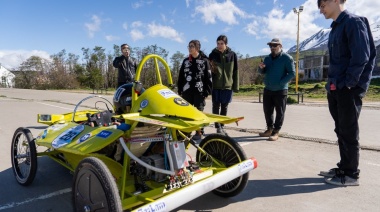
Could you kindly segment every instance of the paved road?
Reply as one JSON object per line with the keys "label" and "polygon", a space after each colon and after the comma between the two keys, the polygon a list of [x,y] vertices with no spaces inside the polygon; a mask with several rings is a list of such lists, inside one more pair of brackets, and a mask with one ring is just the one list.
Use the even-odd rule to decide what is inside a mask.
{"label": "paved road", "polygon": [[[291,138],[314,138],[322,141],[335,139],[332,129],[332,121],[325,106],[295,105],[288,106],[286,121],[282,131],[283,135],[278,142],[269,142],[257,136],[256,132],[264,128],[265,124],[260,104],[252,100],[240,102],[235,100],[231,105],[229,114],[247,117],[239,124],[242,131],[232,130],[233,125],[229,126],[229,134],[237,140],[243,148],[248,156],[253,156],[259,161],[259,167],[251,172],[247,188],[239,195],[233,198],[224,199],[209,193],[180,207],[177,211],[300,211],[378,211],[380,207],[380,182],[377,178],[380,174],[380,155],[379,151],[362,150],[360,164],[362,174],[359,187],[339,188],[325,184],[323,178],[318,176],[319,171],[330,168],[338,161],[338,149],[336,145],[293,139]],[[45,127],[36,123],[36,113],[63,113],[73,110],[73,105],[89,94],[81,94],[47,91],[22,90],[18,89],[0,89],[0,145],[0,211],[72,211],[71,200],[71,189],[72,175],[65,169],[48,158],[41,157],[38,161],[39,165],[36,178],[32,185],[27,187],[18,186],[12,172],[10,160],[10,144],[14,131],[21,126],[28,127],[35,135]],[[375,127],[379,125],[379,110],[373,109],[375,107],[364,107],[361,118],[361,131],[362,145],[378,148],[375,138]],[[206,127],[206,134],[215,130],[210,127]],[[205,111],[211,111],[209,101]],[[193,149],[189,154],[194,154]],[[106,97],[112,99],[111,95]]]}

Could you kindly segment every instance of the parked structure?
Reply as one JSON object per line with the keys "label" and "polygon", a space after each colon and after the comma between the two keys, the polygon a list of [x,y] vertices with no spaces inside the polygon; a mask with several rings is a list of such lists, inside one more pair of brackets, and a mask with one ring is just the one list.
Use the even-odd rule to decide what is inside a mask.
{"label": "parked structure", "polygon": [[0,87],[10,88],[14,87],[14,81],[15,75],[9,71],[4,67],[0,64]]}

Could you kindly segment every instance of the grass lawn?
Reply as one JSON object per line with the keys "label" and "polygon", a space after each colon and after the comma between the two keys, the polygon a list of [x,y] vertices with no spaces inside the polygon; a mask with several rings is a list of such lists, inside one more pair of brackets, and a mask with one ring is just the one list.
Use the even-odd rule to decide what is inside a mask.
{"label": "grass lawn", "polygon": [[[326,82],[299,82],[298,87],[298,92],[302,92],[304,95],[304,101],[326,101],[326,93],[325,86]],[[254,97],[258,98],[260,92],[262,92],[264,88],[264,85],[248,85],[244,86],[241,86],[239,93],[233,94],[238,98],[247,98]],[[365,98],[362,100],[367,101],[380,101],[380,78],[375,79],[371,79],[371,83]],[[289,86],[289,93],[295,93],[295,83],[291,83]],[[289,97],[295,99],[295,96]]]}

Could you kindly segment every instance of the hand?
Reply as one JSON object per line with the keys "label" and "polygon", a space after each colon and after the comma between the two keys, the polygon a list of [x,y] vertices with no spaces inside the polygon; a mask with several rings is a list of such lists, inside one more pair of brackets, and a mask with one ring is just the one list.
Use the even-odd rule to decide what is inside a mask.
{"label": "hand", "polygon": [[262,62],[259,63],[259,68],[264,69],[266,65]]}

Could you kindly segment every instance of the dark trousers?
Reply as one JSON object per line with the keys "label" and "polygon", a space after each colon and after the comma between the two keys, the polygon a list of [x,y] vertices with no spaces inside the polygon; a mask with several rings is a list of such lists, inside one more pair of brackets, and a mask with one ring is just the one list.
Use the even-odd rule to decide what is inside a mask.
{"label": "dark trousers", "polygon": [[[205,99],[201,93],[184,92],[182,95],[183,98],[188,102],[199,110],[199,111],[203,111],[206,104]],[[204,134],[204,128],[201,128],[201,133]]]}
{"label": "dark trousers", "polygon": [[[275,91],[271,91],[264,89],[263,102],[263,107],[266,123],[268,128],[274,128],[274,130],[279,131],[283,125],[286,107],[287,99],[287,90]],[[276,117],[274,121],[274,118],[274,109],[276,112]]]}
{"label": "dark trousers", "polygon": [[[213,89],[212,94],[212,113],[214,114],[226,116],[227,114],[228,106],[231,101],[232,101],[232,97],[233,93],[232,90],[225,90],[217,89]],[[215,126],[216,128],[220,128],[220,126],[224,127],[224,124],[215,122]]]}
{"label": "dark trousers", "polygon": [[337,166],[342,170],[343,170],[345,175],[355,178],[359,177],[360,170],[358,169],[359,163],[359,126],[358,121],[362,106],[362,99],[366,93],[364,89],[357,87],[350,89],[346,87],[332,91],[327,94],[328,104],[330,113],[335,123],[335,128],[334,130],[338,138],[338,142],[340,155],[340,161]]}

